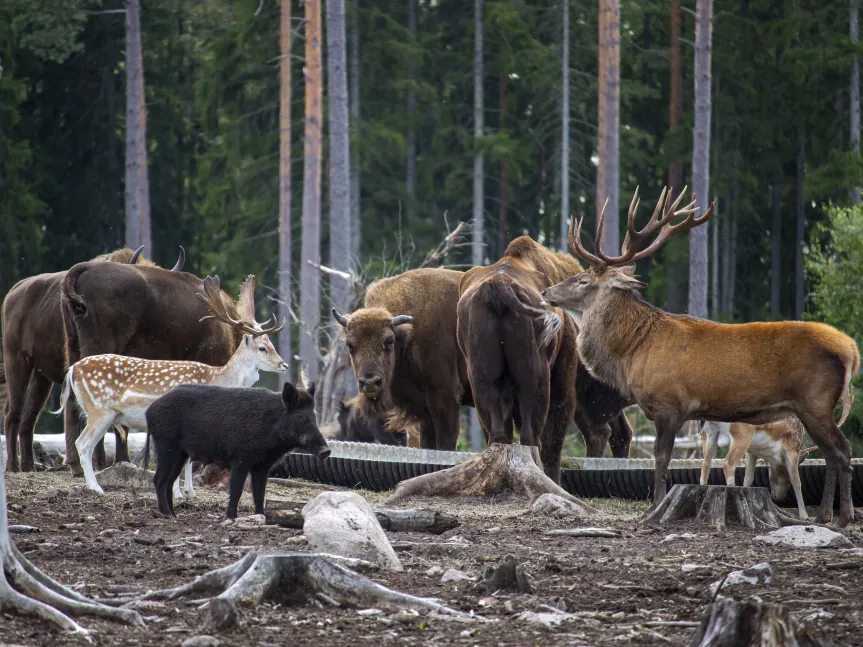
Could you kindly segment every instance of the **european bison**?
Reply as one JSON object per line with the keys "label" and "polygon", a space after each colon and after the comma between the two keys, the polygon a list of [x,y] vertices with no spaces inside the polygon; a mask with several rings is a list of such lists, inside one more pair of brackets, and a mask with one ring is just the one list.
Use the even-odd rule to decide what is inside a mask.
{"label": "european bison", "polygon": [[385,419],[379,418],[364,419],[355,397],[350,400],[339,402],[338,422],[340,429],[339,441],[358,442],[406,446],[408,442],[408,435],[406,431],[398,431],[392,432],[388,430]]}
{"label": "european bison", "polygon": [[559,481],[560,456],[567,429],[574,416],[576,405],[577,332],[573,321],[561,311],[554,313],[541,309],[540,290],[581,270],[571,257],[551,252],[524,235],[512,241],[499,261],[489,266],[472,268],[465,273],[460,283],[457,311],[457,342],[464,355],[475,406],[489,443],[511,443],[514,407],[518,407],[521,444],[538,445],[544,468],[549,477]]}
{"label": "european bison", "polygon": [[[35,425],[49,395],[53,383],[62,383],[65,369],[65,339],[60,299],[62,287],[67,271],[37,275],[19,281],[5,297],[2,307],[3,358],[8,389],[8,398],[4,413],[7,448],[6,471],[30,471],[34,469],[32,444]],[[95,258],[90,263],[94,264],[107,262],[153,266],[154,264],[140,256],[142,249],[134,250],[122,248]],[[118,460],[129,460],[122,452],[125,447],[118,434]],[[172,272],[182,270],[183,251]]]}
{"label": "european bison", "polygon": [[463,404],[472,404],[464,360],[457,346],[455,332],[458,285],[463,273],[446,269],[430,268],[413,270],[397,276],[376,281],[367,290],[363,308],[346,317],[333,309],[334,318],[344,327],[345,339],[360,392],[356,402],[366,419],[381,419],[392,410],[404,421],[414,420],[419,424],[421,448],[455,450],[459,432],[459,407]]}
{"label": "european bison", "polygon": [[[169,272],[158,268],[108,263],[81,263],[68,270],[61,291],[63,322],[66,334],[67,361],[70,366],[84,357],[101,354],[115,354],[155,360],[188,360],[221,367],[227,362],[242,339],[242,331],[228,323],[211,319],[211,311],[195,295],[204,291],[201,279],[186,272]],[[67,406],[65,410],[66,461],[77,476],[82,473],[75,443],[81,431],[77,407]],[[244,292],[237,304],[221,290],[220,296],[226,312],[232,317],[254,325],[254,307],[253,294]]]}
{"label": "european bison", "polygon": [[181,386],[163,396],[150,406],[146,414],[148,433],[147,446],[152,438],[156,448],[157,465],[154,481],[160,513],[174,518],[172,485],[179,475],[187,459],[227,464],[231,471],[227,518],[234,518],[246,478],[251,472],[252,490],[256,514],[264,514],[264,498],[269,470],[278,459],[290,450],[302,448],[324,460],[331,453],[317,425],[314,412],[313,385],[307,393],[286,382],[280,395],[264,389],[248,389],[190,385]]}

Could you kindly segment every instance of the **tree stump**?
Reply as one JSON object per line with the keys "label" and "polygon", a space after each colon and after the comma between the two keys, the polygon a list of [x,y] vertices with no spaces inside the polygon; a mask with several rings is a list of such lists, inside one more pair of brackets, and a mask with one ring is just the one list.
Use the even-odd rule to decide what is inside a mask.
{"label": "tree stump", "polygon": [[62,585],[43,573],[17,550],[9,534],[4,466],[0,460],[0,613],[8,612],[31,616],[75,633],[88,635],[88,631],[68,616],[88,615],[119,621],[127,624],[144,625],[143,620],[137,612],[127,609],[119,609],[97,603]]}
{"label": "tree stump", "polygon": [[831,638],[809,634],[805,631],[798,631],[795,623],[784,608],[779,605],[757,603],[753,601],[737,601],[729,599],[723,599],[709,605],[701,619],[701,623],[690,645],[695,647],[828,647],[835,644]]}
{"label": "tree stump", "polygon": [[186,596],[217,595],[204,601],[207,611],[206,630],[219,630],[232,627],[237,623],[240,606],[254,606],[265,600],[273,600],[285,604],[315,601],[336,606],[364,608],[412,609],[435,612],[457,620],[469,621],[481,619],[455,610],[428,599],[413,596],[389,589],[370,580],[342,565],[363,562],[329,555],[310,553],[288,553],[269,555],[250,553],[240,560],[226,567],[205,573],[186,585],[177,588],[148,592],[141,600],[172,600]]}
{"label": "tree stump", "polygon": [[413,496],[493,496],[508,491],[533,501],[542,494],[549,493],[555,494],[578,505],[586,511],[592,513],[598,511],[567,492],[547,476],[542,470],[537,447],[495,443],[470,460],[447,469],[419,476],[399,483],[394,493],[387,499],[387,503],[395,503]]}
{"label": "tree stump", "polygon": [[658,526],[693,518],[696,524],[722,531],[729,525],[743,527],[754,531],[775,530],[788,525],[813,525],[808,521],[802,521],[785,514],[773,502],[768,489],[764,488],[677,484],[672,487],[660,504],[646,514],[640,523],[645,525]]}

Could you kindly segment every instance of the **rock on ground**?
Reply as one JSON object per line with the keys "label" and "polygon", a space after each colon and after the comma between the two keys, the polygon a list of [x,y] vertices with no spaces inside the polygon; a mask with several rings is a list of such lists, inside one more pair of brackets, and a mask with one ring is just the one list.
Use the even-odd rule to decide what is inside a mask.
{"label": "rock on ground", "polygon": [[128,462],[120,462],[96,473],[97,482],[105,489],[112,488],[151,489],[154,487],[153,482],[154,472],[140,468]]}
{"label": "rock on ground", "polygon": [[532,512],[560,518],[581,518],[585,517],[585,510],[573,502],[569,501],[558,495],[550,493],[541,494],[530,507]]}
{"label": "rock on ground", "polygon": [[197,636],[191,637],[181,642],[181,647],[219,647],[220,641],[214,637],[209,635],[201,635]]}
{"label": "rock on ground", "polygon": [[713,582],[710,586],[710,591],[711,595],[715,595],[720,586],[724,589],[743,584],[757,585],[758,584],[770,584],[772,580],[772,565],[768,562],[763,562],[743,570],[733,571],[728,574],[724,581],[720,580]]}
{"label": "rock on ground", "polygon": [[302,510],[304,520],[303,531],[310,547],[315,551],[362,559],[377,564],[383,568],[396,571],[404,571],[403,567],[381,526],[374,512],[365,499],[353,492],[324,492],[312,499]]}
{"label": "rock on ground", "polygon": [[755,541],[773,545],[783,545],[798,548],[847,548],[852,547],[851,541],[843,534],[818,526],[787,526],[775,531],[755,537]]}

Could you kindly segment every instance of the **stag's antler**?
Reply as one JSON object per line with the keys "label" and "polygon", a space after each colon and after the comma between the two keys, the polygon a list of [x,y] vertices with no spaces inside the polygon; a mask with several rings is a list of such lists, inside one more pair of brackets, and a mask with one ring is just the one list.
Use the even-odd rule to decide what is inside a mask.
{"label": "stag's antler", "polygon": [[[208,276],[203,280],[203,285],[206,296],[196,292],[197,297],[206,304],[213,314],[203,317],[201,321],[206,319],[213,318],[233,326],[245,333],[255,336],[274,334],[283,329],[286,323],[283,319],[281,326],[276,326],[277,321],[274,314],[272,318],[273,325],[266,329],[256,322],[251,323],[232,318],[226,310],[220,295],[220,284],[218,276],[212,277]],[[254,277],[250,277],[252,282],[254,286]]]}
{"label": "stag's antler", "polygon": [[[672,203],[671,198],[672,191],[664,188],[649,222],[640,230],[636,230],[634,222],[640,201],[637,186],[628,211],[627,230],[622,247],[622,255],[615,257],[608,256],[602,252],[600,243],[604,226],[605,204],[599,217],[595,247],[596,255],[588,253],[581,244],[580,236],[582,217],[579,221],[577,229],[573,232],[573,221],[570,219],[569,238],[570,246],[576,254],[593,267],[599,268],[608,266],[612,267],[626,265],[650,256],[670,238],[675,235],[692,229],[706,222],[712,217],[716,200],[712,201],[707,211],[700,217],[694,217],[696,210],[696,197],[693,193],[691,202],[682,209],[677,209],[687,188],[686,186]],[[653,242],[645,248],[641,249],[646,242],[658,229],[660,233]],[[678,216],[686,216],[684,220],[674,226],[671,222]]]}

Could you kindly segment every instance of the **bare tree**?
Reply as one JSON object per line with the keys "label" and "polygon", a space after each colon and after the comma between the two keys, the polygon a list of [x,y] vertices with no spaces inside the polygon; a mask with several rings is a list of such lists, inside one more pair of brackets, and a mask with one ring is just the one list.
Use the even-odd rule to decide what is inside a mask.
{"label": "bare tree", "polygon": [[[670,81],[669,132],[673,135],[677,130],[680,124],[683,108],[683,77],[680,45],[681,29],[681,0],[671,0],[671,22],[670,61],[671,77]],[[677,151],[674,149],[669,163],[668,176],[668,183],[670,187],[681,186],[683,182],[682,175],[683,171]]]}
{"label": "bare tree", "polygon": [[561,95],[561,200],[560,223],[560,247],[562,251],[568,251],[568,223],[570,215],[570,184],[569,180],[570,146],[570,135],[569,131],[570,115],[570,71],[569,52],[570,0],[563,0],[562,25],[562,65],[561,72],[562,78]]}
{"label": "bare tree", "polygon": [[772,215],[771,240],[771,320],[780,320],[781,256],[781,232],[782,210],[781,199],[782,179],[781,164],[778,158],[776,164],[775,177],[771,193]]}
{"label": "bare tree", "polygon": [[[475,26],[474,87],[474,134],[477,146],[484,133],[483,62],[483,0],[475,0]],[[478,150],[474,159],[473,194],[473,221],[472,225],[473,235],[472,258],[473,265],[482,265],[484,256],[484,159],[482,151]]]}
{"label": "bare tree", "polygon": [[360,41],[359,12],[360,0],[352,0],[350,43],[350,74],[351,78],[350,105],[350,121],[355,137],[350,146],[350,197],[351,219],[351,255],[354,260],[358,261],[360,257],[361,237],[360,174],[360,161],[358,139],[360,124],[360,72],[359,63]]}
{"label": "bare tree", "polygon": [[322,95],[321,14],[320,0],[305,0],[305,111],[303,209],[302,220],[300,320],[300,358],[306,368],[310,380],[314,380],[318,372],[320,304],[320,285],[319,272],[308,263],[320,264],[321,165]]}
{"label": "bare tree", "polygon": [[[499,164],[498,229],[498,255],[502,256],[508,244],[508,214],[509,190],[507,174],[506,161],[502,157]],[[506,69],[508,54],[508,47],[505,40],[501,40],[499,64],[500,65],[499,80],[499,133],[506,133],[507,101],[508,83],[509,79]]]}
{"label": "bare tree", "polygon": [[[327,41],[328,85],[330,172],[329,190],[330,222],[330,264],[333,269],[347,272],[351,265],[351,249],[349,189],[349,169],[350,155],[346,41],[345,7],[344,0],[327,0]],[[351,286],[341,279],[330,279],[332,305],[342,312],[349,310]]]}
{"label": "bare tree", "polygon": [[618,0],[599,0],[599,56],[598,127],[598,157],[596,191],[596,207],[597,219],[607,201],[605,226],[600,244],[603,251],[609,254],[618,254],[620,245],[619,238],[619,110],[620,88],[620,17]]}
{"label": "bare tree", "polygon": [[798,125],[798,145],[796,195],[795,278],[795,301],[794,318],[802,321],[805,305],[805,278],[803,262],[803,246],[805,242],[805,207],[803,186],[805,178],[805,159],[806,127],[805,118],[801,114]]}
{"label": "bare tree", "polygon": [[[705,213],[709,204],[710,117],[711,109],[711,64],[712,0],[696,0],[695,69],[695,87],[694,91],[695,111],[693,139],[692,183],[700,213]],[[707,317],[708,313],[707,301],[708,283],[708,251],[707,228],[702,227],[689,231],[690,257],[689,290],[688,312],[691,316]]]}
{"label": "bare tree", "polygon": [[[291,150],[291,0],[281,0],[280,21],[280,156],[279,181],[279,318],[291,322],[292,278],[292,219]],[[292,341],[292,325],[287,325],[279,335],[279,354],[291,365],[293,364]],[[281,376],[282,382],[290,380],[290,369]]]}
{"label": "bare tree", "polygon": [[125,7],[127,103],[126,110],[125,212],[126,224],[126,245],[133,249],[144,244],[151,258],[153,253],[151,233],[146,135],[147,125],[144,84],[142,46],[140,20],[140,0],[126,0]]}
{"label": "bare tree", "polygon": [[416,48],[417,22],[417,0],[408,0],[408,26],[410,37],[411,52],[408,58],[408,74],[407,105],[408,129],[406,143],[406,187],[408,216],[412,215],[413,211],[416,189],[416,158],[417,154],[416,143],[415,117],[416,105],[416,95],[414,85],[416,81],[416,62],[414,56],[414,48]]}
{"label": "bare tree", "polygon": [[[859,57],[853,56],[850,83],[850,138],[852,151],[859,155],[860,151],[860,94],[859,71]],[[859,0],[850,0],[850,36],[853,44],[857,45],[859,41]],[[852,202],[856,205],[861,203],[861,190],[858,186],[852,190]]]}

